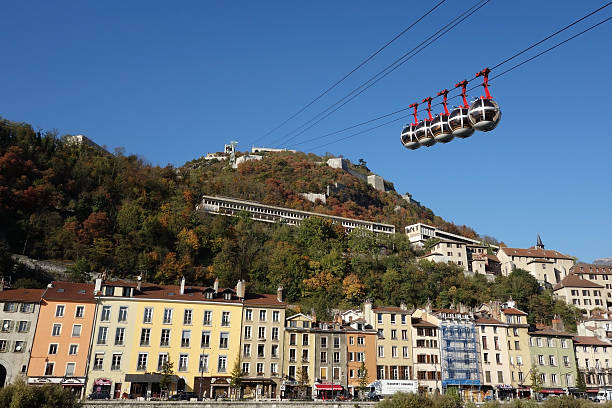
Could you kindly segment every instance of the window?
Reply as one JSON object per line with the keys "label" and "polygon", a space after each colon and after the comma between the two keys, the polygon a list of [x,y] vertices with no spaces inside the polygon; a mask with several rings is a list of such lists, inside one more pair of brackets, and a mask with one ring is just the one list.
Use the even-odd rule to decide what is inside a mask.
{"label": "window", "polygon": [[321,348],[327,348],[327,337],[321,337]]}
{"label": "window", "polygon": [[257,347],[257,357],[260,358],[264,358],[265,356],[265,345],[261,344],[258,344]]}
{"label": "window", "polygon": [[276,363],[271,363],[270,366],[270,374],[273,376],[278,375],[278,364]]}
{"label": "window", "polygon": [[179,357],[179,362],[178,371],[187,371],[188,369],[188,355],[186,354],[180,354]]}
{"label": "window", "polygon": [[500,353],[496,353],[496,364],[502,364],[501,361],[501,355]]}
{"label": "window", "polygon": [[563,356],[563,363],[565,367],[569,367],[570,363],[569,362],[569,357],[567,356]]}
{"label": "window", "polygon": [[297,339],[297,335],[294,333],[292,333],[291,332],[289,341],[290,345],[295,345],[297,344],[296,339]]}
{"label": "window", "polygon": [[223,349],[227,349],[228,347],[229,337],[229,333],[225,332],[221,332],[223,333],[220,333],[220,339],[219,348]]}
{"label": "window", "polygon": [[243,347],[243,356],[248,357],[252,356],[251,355],[251,344],[244,344]]}
{"label": "window", "polygon": [[17,331],[21,333],[28,332],[30,328],[30,325],[28,321],[19,321]]}
{"label": "window", "polygon": [[391,352],[393,358],[397,358],[398,357],[397,346],[392,346],[391,349],[392,354]]}
{"label": "window", "polygon": [[252,327],[250,326],[245,326],[244,329],[244,338],[247,339],[251,339],[252,335]]}
{"label": "window", "polygon": [[264,322],[266,321],[266,310],[260,310],[259,313],[259,321]]}
{"label": "window", "polygon": [[322,363],[326,363],[327,361],[327,353],[326,351],[322,351],[321,353],[320,351],[320,362]]}
{"label": "window", "polygon": [[242,365],[242,369],[243,373],[248,374],[249,374],[250,370],[250,363],[246,362],[243,362]]}
{"label": "window", "polygon": [[522,366],[523,362],[522,361],[522,356],[518,355],[520,356],[516,356],[517,365]]}
{"label": "window", "polygon": [[34,310],[34,304],[32,303],[22,303],[20,309],[21,312],[24,313],[32,313]]}
{"label": "window", "polygon": [[272,314],[272,321],[276,323],[278,323],[280,320],[280,312],[278,311],[273,311]]}
{"label": "window", "polygon": [[148,307],[144,309],[143,322],[144,323],[148,323],[148,324],[152,323],[153,308]]}
{"label": "window", "polygon": [[0,352],[6,352],[7,350],[8,341],[6,340],[0,340]]}
{"label": "window", "polygon": [[538,338],[540,337],[536,338],[536,341],[537,347],[542,347],[542,338]]}
{"label": "window", "polygon": [[122,354],[116,353],[112,355],[111,366],[111,370],[116,371],[121,369],[121,364]]}
{"label": "window", "polygon": [[211,332],[209,331],[202,331],[201,340],[201,347],[204,348],[210,348],[210,342]]}
{"label": "window", "polygon": [[248,321],[252,321],[252,316],[253,312],[252,309],[245,309],[245,320]]}
{"label": "window", "polygon": [[303,334],[302,337],[302,345],[306,346],[307,345],[309,344],[309,335],[307,334]]}
{"label": "window", "polygon": [[45,368],[45,376],[51,376],[53,375],[54,367],[54,363],[52,362],[47,362]]}
{"label": "window", "polygon": [[6,312],[16,312],[17,310],[17,303],[13,302],[6,302],[5,304],[4,302],[3,311]]}
{"label": "window", "polygon": [[189,330],[184,330],[182,331],[181,342],[181,347],[190,347],[190,337],[191,331]]}
{"label": "window", "polygon": [[78,324],[74,324],[72,328],[72,337],[80,337],[81,335],[82,325]]}
{"label": "window", "polygon": [[190,309],[185,309],[184,312],[184,319],[183,324],[186,325],[191,325],[192,323],[192,319],[193,311]]}
{"label": "window", "polygon": [[50,355],[54,355],[57,354],[58,348],[58,344],[55,343],[51,343],[49,346],[48,354]]}
{"label": "window", "polygon": [[562,348],[566,349],[567,347],[568,349],[568,344],[567,339],[561,339],[561,344]]}
{"label": "window", "polygon": [[125,306],[121,306],[119,309],[118,318],[118,322],[126,322],[127,320],[128,312],[128,308]]}
{"label": "window", "polygon": [[206,354],[201,354],[200,356],[199,367],[199,371],[202,372],[206,372],[208,371],[209,361],[209,356]]}
{"label": "window", "polygon": [[106,344],[108,331],[108,327],[104,326],[100,326],[98,332],[97,344],[102,345]]}
{"label": "window", "polygon": [[540,365],[544,365],[544,356],[542,355],[538,355],[538,364]]}
{"label": "window", "polygon": [[327,378],[327,368],[325,367],[321,367],[320,370],[321,376],[320,376],[322,380],[326,380]]}
{"label": "window", "polygon": [[401,324],[404,325],[405,325],[407,321],[406,319],[406,315],[404,314],[402,314],[401,317]]}
{"label": "window", "polygon": [[549,365],[552,366],[556,366],[556,359],[554,355],[549,355]]}
{"label": "window", "polygon": [[498,383],[503,384],[504,382],[503,371],[497,371],[497,379]]}
{"label": "window", "polygon": [[271,348],[271,357],[274,358],[278,358],[279,356],[278,352],[279,348],[279,346],[277,345],[272,345]]}
{"label": "window", "polygon": [[277,327],[273,327],[272,330],[271,339],[274,340],[279,340],[279,328]]}
{"label": "window", "polygon": [[401,331],[402,335],[402,340],[408,340],[408,337],[407,330],[403,330]]}
{"label": "window", "polygon": [[103,368],[104,358],[104,354],[102,353],[96,353],[94,357],[94,364],[93,369],[96,370],[102,370]]}
{"label": "window", "polygon": [[264,375],[264,364],[262,363],[257,363],[256,366],[256,371],[258,376],[260,376]]}
{"label": "window", "polygon": [[391,329],[391,338],[392,340],[396,340],[397,338],[397,330],[395,329]]}
{"label": "window", "polygon": [[402,347],[403,354],[402,352],[403,358],[409,358],[409,347],[405,346]]}
{"label": "window", "polygon": [[69,355],[77,355],[78,351],[78,344],[70,344],[69,347]]}
{"label": "window", "polygon": [[227,356],[223,355],[220,355],[218,358],[218,372],[222,372],[223,373],[227,371]]}
{"label": "window", "polygon": [[111,307],[112,306],[103,306],[101,314],[101,321],[106,322],[110,321]]}
{"label": "window", "polygon": [[384,347],[382,346],[378,346],[378,357],[383,358],[384,356]]}
{"label": "window", "polygon": [[70,362],[72,363],[67,363],[66,368],[65,375],[66,377],[70,377],[74,376],[75,367],[76,363]]}
{"label": "window", "polygon": [[390,320],[391,324],[396,324],[396,314],[390,314]]}
{"label": "window", "polygon": [[265,329],[267,328],[263,327],[259,327],[258,330],[258,339],[260,339],[264,340],[266,338]]}
{"label": "window", "polygon": [[483,359],[484,363],[489,363],[489,357],[488,359],[489,354],[487,353],[483,353]]}
{"label": "window", "polygon": [[222,320],[221,325],[224,326],[229,326],[230,324],[230,312],[222,312]]}
{"label": "window", "polygon": [[65,306],[63,305],[57,305],[56,308],[55,317],[64,317]]}
{"label": "window", "polygon": [[168,347],[169,345],[170,337],[170,333],[171,333],[170,329],[165,328],[161,330],[160,342],[160,346],[164,347]]}
{"label": "window", "polygon": [[360,345],[364,345],[365,343],[365,337],[363,336],[358,336],[357,339],[357,344]]}
{"label": "window", "polygon": [[514,341],[514,349],[516,350],[520,350],[520,342],[518,341]]}
{"label": "window", "polygon": [[377,316],[377,320],[378,324],[382,324],[383,322],[383,315],[382,313],[378,313]]}
{"label": "window", "polygon": [[340,363],[340,353],[338,352],[334,352],[333,355],[333,362],[336,363]]}
{"label": "window", "polygon": [[296,349],[293,349],[293,348],[289,350],[289,361],[291,362],[295,362],[296,360]]}
{"label": "window", "polygon": [[565,374],[565,381],[567,386],[571,386],[573,385],[572,374]]}
{"label": "window", "polygon": [[486,336],[482,336],[482,348],[485,350],[489,349],[488,348],[487,342],[487,338]]}
{"label": "window", "polygon": [[338,337],[334,337],[333,340],[333,348],[340,348],[340,338]]}
{"label": "window", "polygon": [[147,328],[143,328],[141,331],[140,344],[142,346],[148,346],[150,343],[150,337],[151,329]]}
{"label": "window", "polygon": [[163,324],[172,324],[172,318],[173,310],[169,308],[165,308],[164,310],[163,319]]}
{"label": "window", "polygon": [[138,354],[137,365],[137,370],[140,371],[146,371],[147,365],[148,354],[146,353],[140,353]]}
{"label": "window", "polygon": [[557,385],[557,374],[553,373],[551,374],[550,375],[550,380],[552,385]]}

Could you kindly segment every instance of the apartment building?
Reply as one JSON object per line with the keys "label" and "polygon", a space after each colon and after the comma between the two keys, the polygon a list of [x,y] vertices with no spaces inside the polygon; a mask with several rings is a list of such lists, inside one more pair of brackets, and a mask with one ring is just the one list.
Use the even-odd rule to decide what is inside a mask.
{"label": "apartment building", "polygon": [[594,336],[575,336],[573,339],[575,356],[579,374],[584,377],[587,392],[591,397],[595,397],[599,391],[603,391],[609,400],[612,399],[612,343],[607,340],[602,340]]}
{"label": "apartment building", "polygon": [[577,334],[580,336],[595,336],[603,340],[607,340],[612,339],[612,314],[608,311],[599,313],[595,312],[591,317],[578,323],[577,328]]}
{"label": "apartment building", "polygon": [[553,287],[554,294],[560,299],[581,309],[586,310],[589,316],[594,309],[602,310],[606,309],[605,291],[604,286],[586,279],[582,279],[578,275],[570,274]]}
{"label": "apartment building", "polygon": [[409,241],[414,245],[418,247],[422,247],[425,241],[431,238],[437,238],[443,241],[458,242],[466,244],[482,245],[481,241],[456,234],[447,232],[435,227],[421,223],[416,223],[405,227],[405,234],[409,236]]}
{"label": "apartment building", "polygon": [[309,396],[316,377],[315,364],[315,338],[312,330],[316,323],[313,317],[299,313],[285,319],[283,363],[283,375],[286,379],[281,386],[281,397],[285,398],[292,397],[298,397],[303,391]]}
{"label": "apartment building", "polygon": [[428,316],[428,311],[424,309],[416,309],[411,316],[411,346],[414,369],[414,373],[419,385],[419,392],[425,394],[433,394],[442,392],[440,346],[441,342],[439,326],[427,320]]}
{"label": "apartment building", "polygon": [[[377,332],[361,318],[355,318],[343,326],[346,338],[347,350],[347,370],[348,374],[347,387],[349,394],[355,397],[359,396],[359,389],[362,379],[368,384],[372,382],[376,374],[376,348]],[[367,371],[361,372],[363,366]]]}
{"label": "apartment building", "polygon": [[0,337],[0,388],[12,383],[18,377],[26,375],[30,358],[30,351],[32,346],[39,313],[41,298],[44,291],[40,289],[7,289],[0,283]]}
{"label": "apartment building", "polygon": [[574,274],[583,279],[587,279],[590,281],[603,286],[602,293],[604,300],[604,307],[609,310],[612,309],[612,266],[608,265],[589,264],[583,263],[579,263],[572,267],[570,273]]}
{"label": "apartment building", "polygon": [[90,341],[94,323],[95,312],[94,285],[81,283],[61,282],[56,281],[51,283],[45,291],[42,297],[37,325],[31,350],[30,362],[27,370],[28,384],[59,384],[74,391],[77,395],[82,395],[86,380]]}
{"label": "apartment building", "polygon": [[314,337],[315,350],[314,359],[314,370],[315,380],[314,387],[315,397],[320,398],[331,398],[348,387],[347,364],[347,341],[346,333],[340,322],[321,322],[312,330]]}
{"label": "apartment building", "polygon": [[539,236],[536,245],[527,249],[502,247],[498,251],[497,256],[500,262],[502,274],[507,277],[514,269],[523,269],[528,271],[533,276],[543,285],[553,285],[558,283],[569,274],[571,269],[574,265],[574,258],[554,250],[546,250]]}
{"label": "apartment building", "polygon": [[277,398],[282,382],[282,354],[284,347],[284,329],[286,305],[283,301],[283,288],[278,288],[277,295],[247,294],[244,302],[242,332],[242,369],[243,373],[241,394],[243,398]]}
{"label": "apartment building", "polygon": [[508,340],[509,329],[508,325],[487,315],[477,317],[475,322],[480,343],[480,359],[482,366],[482,386],[486,393],[499,399],[504,399],[514,396],[515,388],[511,385],[511,374],[508,348],[511,344]]}
{"label": "apartment building", "polygon": [[541,394],[558,395],[566,394],[569,388],[576,386],[576,377],[577,369],[573,341],[572,339],[573,335],[563,330],[563,326],[559,319],[553,319],[553,326],[537,325],[535,329],[529,332],[530,340],[530,351],[532,366],[537,372],[540,377],[542,386]]}
{"label": "apartment building", "polygon": [[435,262],[453,264],[457,265],[468,273],[475,274],[477,273],[486,274],[485,261],[479,257],[486,255],[487,249],[484,245],[472,244],[456,241],[446,240],[441,240],[431,247],[430,252],[421,258]]}
{"label": "apartment building", "polygon": [[376,379],[413,379],[413,364],[411,346],[412,342],[411,337],[411,312],[403,305],[400,307],[379,307],[373,308],[370,301],[364,302],[364,320],[377,332],[376,357],[377,364],[376,375]]}

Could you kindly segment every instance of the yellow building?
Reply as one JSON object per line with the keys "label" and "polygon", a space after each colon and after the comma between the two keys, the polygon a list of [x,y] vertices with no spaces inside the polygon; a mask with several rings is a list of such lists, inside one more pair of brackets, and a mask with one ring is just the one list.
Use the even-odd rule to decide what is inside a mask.
{"label": "yellow building", "polygon": [[[162,391],[160,386],[161,374],[166,361],[173,363],[173,373],[170,377],[169,392],[192,391],[205,397],[229,394],[230,374],[239,355],[242,312],[244,293],[244,282],[239,282],[235,289],[220,289],[216,280],[214,287],[185,287],[184,279],[179,287],[171,285],[106,283],[100,285],[99,307],[91,355],[90,381],[103,377],[111,382],[122,382],[121,391],[136,398],[158,396]],[[123,336],[122,344],[117,344],[118,332]],[[88,390],[96,385],[91,383]]]}
{"label": "yellow building", "polygon": [[281,386],[281,396],[284,397],[298,396],[298,389],[300,385],[308,385],[308,390],[310,391],[316,377],[315,370],[315,338],[312,328],[315,322],[312,317],[300,313],[285,319],[283,363],[283,373],[286,379]]}

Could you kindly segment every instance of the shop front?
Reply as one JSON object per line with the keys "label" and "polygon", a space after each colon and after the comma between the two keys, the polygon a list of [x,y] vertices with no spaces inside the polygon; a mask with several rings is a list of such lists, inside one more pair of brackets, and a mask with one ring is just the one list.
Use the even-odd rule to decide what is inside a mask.
{"label": "shop front", "polygon": [[113,397],[114,398],[119,398],[111,393],[112,380],[105,378],[98,378],[94,380],[93,391],[94,392],[103,392],[107,393]]}
{"label": "shop front", "polygon": [[528,386],[526,386],[522,385],[517,388],[517,397],[523,399],[530,399],[531,397],[531,388]]}
{"label": "shop front", "polygon": [[193,391],[201,398],[217,399],[222,398],[230,398],[230,385],[231,377],[227,376],[222,377],[195,377]]}
{"label": "shop front", "polygon": [[272,378],[264,378],[252,379],[246,378],[242,380],[241,393],[242,398],[249,399],[277,399],[277,384]]}
{"label": "shop front", "polygon": [[497,397],[499,400],[503,400],[512,399],[515,393],[515,388],[510,385],[506,384],[498,384],[496,388],[497,388]]}
{"label": "shop front", "polygon": [[35,385],[58,384],[64,388],[69,389],[77,396],[82,396],[83,391],[85,383],[85,377],[28,377],[28,385]]}
{"label": "shop front", "polygon": [[[160,384],[162,378],[162,374],[154,373],[147,373],[143,374],[125,374],[125,381],[130,383],[129,394],[129,398],[134,399],[145,399],[158,398],[162,397],[162,392]],[[177,375],[171,375],[168,377],[170,383],[169,390],[174,389],[178,380]]]}
{"label": "shop front", "polygon": [[567,390],[560,388],[545,388],[540,391],[540,394],[544,396],[563,395],[567,394]]}
{"label": "shop front", "polygon": [[315,383],[313,389],[314,393],[314,398],[318,399],[327,400],[332,400],[336,397],[344,394],[344,387],[339,384]]}

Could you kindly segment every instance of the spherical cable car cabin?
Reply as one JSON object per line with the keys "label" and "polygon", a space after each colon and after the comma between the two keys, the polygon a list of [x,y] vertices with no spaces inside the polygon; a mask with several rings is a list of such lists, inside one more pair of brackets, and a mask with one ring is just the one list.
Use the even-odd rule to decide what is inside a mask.
{"label": "spherical cable car cabin", "polygon": [[467,101],[466,92],[467,81],[464,80],[455,85],[455,87],[462,87],[461,95],[463,100],[463,105],[458,106],[450,113],[449,120],[449,124],[453,137],[464,138],[470,137],[474,133],[474,129],[471,124],[468,113],[469,111],[469,105]]}
{"label": "spherical cable car cabin", "polygon": [[428,119],[425,119],[419,122],[415,130],[416,137],[419,142],[421,146],[433,146],[436,142],[431,132],[430,126],[433,119],[431,113],[431,103],[432,97],[427,97],[429,98],[424,98],[422,102],[428,102],[428,106],[427,110],[428,114]]}
{"label": "spherical cable car cabin", "polygon": [[439,92],[437,96],[443,96],[443,100],[444,112],[436,116],[431,123],[430,130],[432,135],[437,142],[446,143],[450,142],[453,138],[452,132],[450,128],[449,121],[449,114],[447,106],[447,98],[448,90],[444,89],[444,90]]}
{"label": "spherical cable car cabin", "polygon": [[487,132],[493,130],[498,124],[501,118],[501,111],[498,104],[493,99],[489,92],[488,85],[488,75],[490,71],[490,68],[486,68],[476,74],[477,77],[482,75],[483,79],[483,86],[485,90],[485,96],[482,96],[472,103],[468,112],[470,122],[474,129]]}
{"label": "spherical cable car cabin", "polygon": [[402,131],[401,136],[401,141],[404,146],[405,147],[411,150],[419,149],[420,145],[418,140],[416,137],[415,130],[418,124],[417,111],[418,103],[414,103],[408,106],[414,109],[413,116],[414,114],[414,122],[405,126]]}

